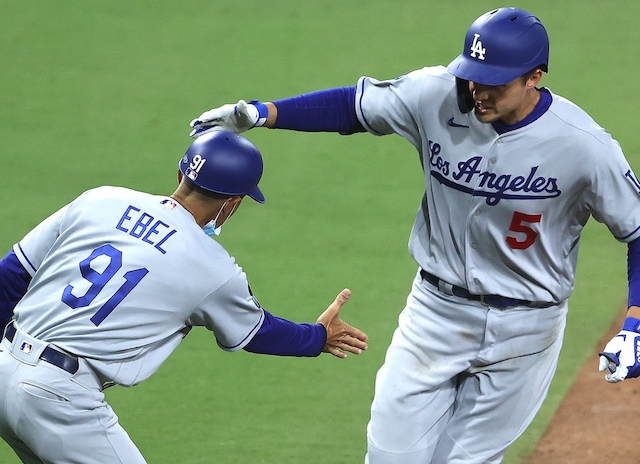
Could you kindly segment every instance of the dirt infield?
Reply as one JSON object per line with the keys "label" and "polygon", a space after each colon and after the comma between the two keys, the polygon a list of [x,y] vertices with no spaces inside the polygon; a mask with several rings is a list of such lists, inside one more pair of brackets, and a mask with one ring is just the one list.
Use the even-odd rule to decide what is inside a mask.
{"label": "dirt infield", "polygon": [[[598,355],[594,353],[579,373],[576,381],[570,389],[555,414],[548,428],[533,454],[523,464],[640,464],[640,448],[637,444],[640,427],[640,379],[633,379],[616,384],[608,384],[603,378],[603,374],[598,372]],[[597,346],[603,346],[619,331],[625,316],[625,312],[621,312],[609,331]]]}

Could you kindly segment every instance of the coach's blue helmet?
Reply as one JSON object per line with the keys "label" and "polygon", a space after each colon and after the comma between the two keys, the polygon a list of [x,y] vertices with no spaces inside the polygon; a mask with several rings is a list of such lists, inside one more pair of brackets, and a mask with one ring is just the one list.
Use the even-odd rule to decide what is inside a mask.
{"label": "coach's blue helmet", "polygon": [[491,86],[506,84],[538,67],[544,71],[548,72],[549,48],[549,41],[546,29],[535,15],[518,8],[501,8],[486,13],[474,21],[468,30],[465,39],[463,52],[449,64],[448,71],[457,78]]}
{"label": "coach's blue helmet", "polygon": [[259,203],[265,203],[265,198],[258,186],[263,172],[263,160],[260,152],[249,140],[235,133],[226,131],[215,131],[198,137],[189,147],[179,163],[180,172],[193,183],[205,190],[220,194],[234,196],[248,195]]}

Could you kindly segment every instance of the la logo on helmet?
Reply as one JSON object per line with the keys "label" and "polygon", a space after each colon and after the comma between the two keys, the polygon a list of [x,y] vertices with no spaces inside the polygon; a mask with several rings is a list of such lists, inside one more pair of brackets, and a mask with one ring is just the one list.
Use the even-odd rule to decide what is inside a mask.
{"label": "la logo on helmet", "polygon": [[482,46],[482,42],[479,39],[481,34],[474,34],[474,39],[472,45],[470,49],[472,53],[471,53],[470,57],[477,58],[484,61],[486,49]]}

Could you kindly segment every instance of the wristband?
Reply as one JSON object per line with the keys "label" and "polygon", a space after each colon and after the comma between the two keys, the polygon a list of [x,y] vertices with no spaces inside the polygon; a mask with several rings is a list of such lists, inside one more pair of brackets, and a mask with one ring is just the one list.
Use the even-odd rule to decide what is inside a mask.
{"label": "wristband", "polygon": [[261,127],[266,123],[269,113],[268,107],[263,103],[258,100],[252,100],[248,103],[252,105],[258,110],[258,118],[252,127]]}
{"label": "wristband", "polygon": [[627,317],[624,322],[622,330],[640,333],[640,319],[639,319],[632,317]]}

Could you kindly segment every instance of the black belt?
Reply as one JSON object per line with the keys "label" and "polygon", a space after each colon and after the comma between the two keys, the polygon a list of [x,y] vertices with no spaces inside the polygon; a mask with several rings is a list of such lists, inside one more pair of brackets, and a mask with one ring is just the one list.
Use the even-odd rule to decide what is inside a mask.
{"label": "black belt", "polygon": [[[47,345],[40,356],[40,359],[64,370],[74,375],[79,369],[79,364],[78,359],[55,349]],[[16,332],[16,328],[12,322],[7,328],[5,332],[5,336],[9,342],[13,343]]]}
{"label": "black belt", "polygon": [[424,270],[420,270],[420,274],[423,280],[428,282],[440,290],[441,283],[450,289],[452,294],[459,297],[474,301],[480,301],[483,305],[496,307],[504,309],[506,308],[520,306],[540,308],[546,308],[554,305],[556,303],[541,303],[505,297],[498,295],[479,295],[470,293],[467,289],[454,285],[449,284],[430,273]]}

